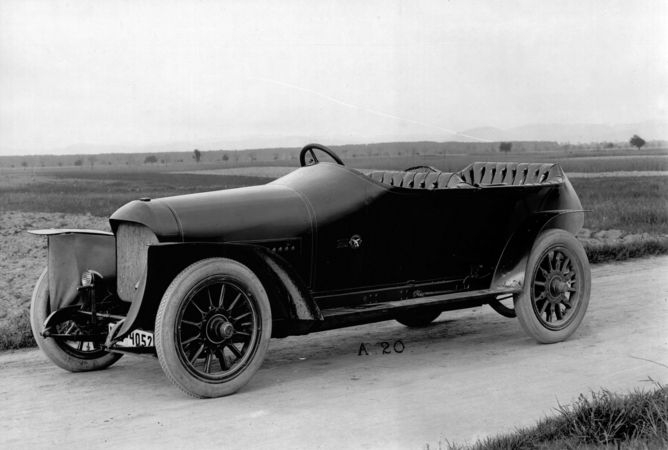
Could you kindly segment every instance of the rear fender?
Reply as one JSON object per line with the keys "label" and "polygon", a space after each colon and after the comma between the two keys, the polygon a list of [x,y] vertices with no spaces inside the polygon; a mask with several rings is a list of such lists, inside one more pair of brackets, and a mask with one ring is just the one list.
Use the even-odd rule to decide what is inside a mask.
{"label": "rear fender", "polygon": [[273,320],[279,323],[289,322],[290,327],[282,332],[279,325],[275,337],[291,334],[305,334],[314,322],[323,320],[323,316],[309,292],[290,266],[283,259],[264,248],[247,244],[188,243],[166,243],[149,246],[146,268],[139,283],[127,317],[118,331],[110,334],[107,342],[108,346],[125,338],[133,330],[140,327],[153,328],[158,307],[163,296],[173,279],[188,266],[203,259],[218,257],[229,258],[247,266],[261,281],[269,297]]}
{"label": "rear fender", "polygon": [[506,244],[501,257],[494,272],[491,288],[502,288],[523,287],[525,274],[529,257],[535,241],[541,233],[550,229],[562,229],[574,235],[582,227],[585,210],[557,210],[555,211],[545,211],[531,215],[520,225]]}

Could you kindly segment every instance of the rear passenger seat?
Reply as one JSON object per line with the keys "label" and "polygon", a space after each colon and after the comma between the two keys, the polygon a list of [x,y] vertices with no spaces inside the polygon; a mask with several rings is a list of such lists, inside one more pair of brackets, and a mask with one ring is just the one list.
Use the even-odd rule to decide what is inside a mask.
{"label": "rear passenger seat", "polygon": [[418,189],[426,189],[431,190],[435,189],[458,188],[471,188],[474,187],[464,181],[459,174],[454,173],[436,172],[413,172],[391,171],[376,171],[368,174],[372,179],[391,186]]}
{"label": "rear passenger seat", "polygon": [[390,186],[407,188],[432,190],[437,189],[452,189],[471,188],[489,185],[522,185],[555,184],[563,182],[563,172],[558,164],[522,163],[473,163],[458,173],[434,172],[375,171],[367,175],[377,181]]}
{"label": "rear passenger seat", "polygon": [[489,185],[526,185],[549,184],[557,184],[563,182],[563,173],[560,166],[554,163],[486,163],[478,162],[470,165],[463,169],[460,173],[465,182],[474,185],[482,186]]}

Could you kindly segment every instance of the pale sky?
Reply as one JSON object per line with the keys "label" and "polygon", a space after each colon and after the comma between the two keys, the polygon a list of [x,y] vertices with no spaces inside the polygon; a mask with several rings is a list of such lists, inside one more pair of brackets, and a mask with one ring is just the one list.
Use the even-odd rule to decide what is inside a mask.
{"label": "pale sky", "polygon": [[236,139],[251,136],[309,136],[357,140],[379,136],[423,135],[427,139],[448,138],[448,130],[460,131],[479,126],[509,127],[537,123],[627,123],[668,118],[668,1],[527,1],[509,0],[391,1],[185,1],[58,1],[0,0],[0,154],[43,151],[75,144],[144,144],[201,139]]}

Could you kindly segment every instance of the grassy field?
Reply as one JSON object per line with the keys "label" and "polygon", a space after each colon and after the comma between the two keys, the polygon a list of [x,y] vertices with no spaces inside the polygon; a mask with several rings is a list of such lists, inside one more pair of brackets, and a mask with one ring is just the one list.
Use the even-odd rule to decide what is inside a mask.
{"label": "grassy field", "polygon": [[592,230],[618,229],[633,233],[668,234],[668,177],[623,177],[619,178],[578,178],[571,181],[585,209],[594,210],[585,215],[585,228]]}
{"label": "grassy field", "polygon": [[[0,211],[53,212],[90,215],[104,217],[108,216],[125,203],[143,197],[151,198],[263,184],[271,179],[246,176],[226,176],[177,173],[149,168],[130,170],[122,168],[104,166],[99,168],[56,170],[42,169],[33,173],[22,171],[0,174]],[[595,230],[619,229],[631,233],[668,234],[668,177],[621,177],[617,178],[576,178],[571,180],[585,208],[594,211],[586,215],[585,228]],[[641,156],[629,159],[594,161],[589,158],[576,158],[562,162],[572,166],[573,172],[586,172],[594,168],[610,172],[615,166],[621,170],[668,170],[668,158],[660,156],[652,157]],[[427,158],[356,158],[350,163],[361,169],[375,162],[377,168],[389,169],[428,164],[443,170],[459,170],[469,163],[469,156],[459,163]],[[657,158],[664,160],[663,165],[653,162]]]}
{"label": "grassy field", "polygon": [[446,445],[448,450],[523,450],[535,449],[548,450],[577,449],[602,450],[625,449],[629,450],[664,449],[668,448],[668,387],[655,383],[654,389],[646,391],[637,390],[624,395],[616,394],[604,389],[598,392],[592,392],[591,397],[581,395],[573,405],[560,407],[557,415],[540,420],[535,426],[484,440],[471,445],[461,446],[454,443]]}
{"label": "grassy field", "polygon": [[20,173],[7,173],[0,176],[0,211],[51,212],[78,214],[87,214],[103,217],[108,216],[125,203],[144,197],[154,198],[255,185],[268,183],[266,178],[239,176],[225,176],[178,174],[164,173],[152,170],[132,171],[108,170],[103,169],[87,170],[44,170],[34,174]]}

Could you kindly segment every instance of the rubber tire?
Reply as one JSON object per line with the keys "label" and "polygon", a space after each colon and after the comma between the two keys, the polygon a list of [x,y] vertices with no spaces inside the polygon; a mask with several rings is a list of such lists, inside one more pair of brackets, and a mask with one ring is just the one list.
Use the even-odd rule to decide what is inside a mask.
{"label": "rubber tire", "polygon": [[52,338],[44,338],[39,334],[42,330],[45,321],[51,312],[50,305],[48,279],[48,269],[45,269],[39,278],[33,292],[30,310],[30,321],[33,335],[39,347],[46,356],[55,364],[65,370],[72,372],[85,372],[106,369],[120,359],[124,355],[100,351],[101,356],[93,359],[85,359],[77,357],[62,347]]}
{"label": "rubber tire", "polygon": [[[524,291],[515,298],[515,310],[520,323],[525,332],[536,341],[543,344],[557,343],[567,339],[576,331],[583,319],[588,306],[591,287],[591,275],[588,259],[582,246],[573,235],[562,230],[549,230],[539,236],[534,245],[529,258],[525,276]],[[564,246],[573,252],[577,258],[576,262],[580,267],[584,289],[580,300],[577,305],[574,318],[568,326],[561,330],[549,330],[543,326],[536,315],[533,308],[530,290],[534,271],[544,256],[547,250],[556,246]]]}
{"label": "rubber tire", "polygon": [[[267,294],[260,281],[250,269],[235,261],[224,258],[210,258],[194,263],[182,271],[170,284],[161,301],[156,318],[154,337],[158,358],[163,370],[172,383],[187,394],[197,398],[214,398],[230,395],[236,392],[248,383],[263,363],[269,345],[272,329],[272,320],[270,304]],[[177,351],[175,330],[178,312],[181,304],[195,286],[204,278],[221,274],[225,274],[246,285],[258,307],[262,329],[259,338],[259,342],[254,355],[244,370],[232,380],[219,383],[211,383],[196,379],[183,365]]]}
{"label": "rubber tire", "polygon": [[403,317],[395,319],[396,321],[405,326],[413,328],[417,328],[427,326],[439,317],[442,311],[438,311],[436,312],[424,312],[408,314]]}

